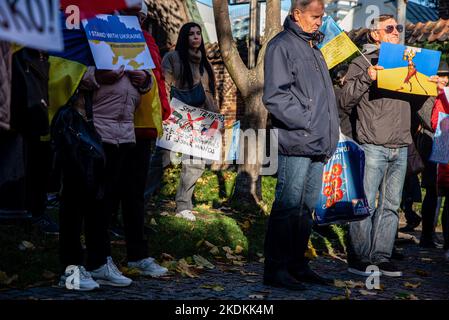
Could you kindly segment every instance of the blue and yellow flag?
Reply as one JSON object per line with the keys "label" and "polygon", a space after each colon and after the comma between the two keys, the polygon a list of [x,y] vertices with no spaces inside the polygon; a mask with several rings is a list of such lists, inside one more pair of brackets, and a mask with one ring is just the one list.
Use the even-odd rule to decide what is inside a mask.
{"label": "blue and yellow flag", "polygon": [[325,35],[324,39],[318,46],[322,53],[328,66],[328,69],[331,69],[335,66],[349,58],[349,57],[359,50],[357,47],[351,40],[344,31],[340,28],[330,16],[323,17],[323,23],[320,29],[321,32]]}
{"label": "blue and yellow flag", "polygon": [[52,117],[60,107],[64,106],[76,91],[88,66],[93,66],[95,65],[85,33],[83,29],[67,29],[65,25],[65,16],[61,12],[61,17],[63,26],[64,52],[50,52],[49,90],[50,117]]}

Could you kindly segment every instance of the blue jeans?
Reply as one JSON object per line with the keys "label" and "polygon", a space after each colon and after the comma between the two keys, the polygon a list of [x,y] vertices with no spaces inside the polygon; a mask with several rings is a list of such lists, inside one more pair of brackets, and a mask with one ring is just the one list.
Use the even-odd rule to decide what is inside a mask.
{"label": "blue jeans", "polygon": [[[399,222],[398,209],[400,205],[406,172],[407,162],[407,147],[396,148],[394,149],[374,145],[366,144],[361,146],[365,152],[365,165],[364,186],[370,209],[371,217],[361,221],[350,223],[349,233],[352,252],[348,260],[352,262],[358,261],[376,264],[390,260],[396,236]],[[376,208],[376,197],[379,191],[379,196]]]}
{"label": "blue jeans", "polygon": [[304,255],[308,245],[313,223],[312,213],[318,201],[321,185],[324,163],[318,159],[279,155],[278,176],[274,203],[269,220],[265,241],[265,277],[271,277],[278,269],[300,269],[304,267],[307,262]]}

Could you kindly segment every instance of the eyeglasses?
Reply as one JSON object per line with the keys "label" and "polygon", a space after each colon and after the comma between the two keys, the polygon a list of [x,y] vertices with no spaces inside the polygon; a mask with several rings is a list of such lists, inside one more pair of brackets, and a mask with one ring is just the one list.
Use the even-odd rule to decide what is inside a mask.
{"label": "eyeglasses", "polygon": [[387,34],[389,34],[393,32],[395,28],[399,33],[402,33],[404,30],[404,26],[399,24],[398,25],[394,26],[396,25],[389,25],[387,26],[383,29],[377,29],[380,30],[385,30]]}

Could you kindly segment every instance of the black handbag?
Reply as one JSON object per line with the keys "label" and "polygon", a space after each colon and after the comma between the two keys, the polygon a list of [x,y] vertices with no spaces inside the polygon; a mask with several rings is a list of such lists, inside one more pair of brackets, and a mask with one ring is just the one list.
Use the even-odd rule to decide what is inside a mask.
{"label": "black handbag", "polygon": [[33,135],[43,136],[48,134],[50,129],[48,110],[49,99],[48,94],[49,68],[48,55],[40,51],[28,48],[24,48],[13,54],[12,65],[12,73],[11,104],[13,107],[11,111],[11,124],[12,128],[20,132]]}
{"label": "black handbag", "polygon": [[69,165],[71,170],[75,171],[82,182],[89,192],[93,192],[98,196],[102,197],[102,176],[105,163],[105,155],[101,138],[97,132],[93,123],[92,96],[92,92],[84,92],[84,98],[85,102],[86,118],[73,107],[73,103],[78,99],[78,93],[74,95],[66,106],[62,107],[57,113],[54,118],[51,125],[51,141],[56,154],[57,159],[65,166]]}
{"label": "black handbag", "polygon": [[204,88],[201,81],[190,89],[179,89],[173,86],[171,88],[171,98],[175,98],[186,104],[190,106],[201,108],[204,104],[206,100],[206,96]]}
{"label": "black handbag", "polygon": [[407,168],[406,175],[408,176],[420,173],[424,171],[425,166],[423,161],[416,147],[414,142],[412,142],[408,147],[407,164]]}

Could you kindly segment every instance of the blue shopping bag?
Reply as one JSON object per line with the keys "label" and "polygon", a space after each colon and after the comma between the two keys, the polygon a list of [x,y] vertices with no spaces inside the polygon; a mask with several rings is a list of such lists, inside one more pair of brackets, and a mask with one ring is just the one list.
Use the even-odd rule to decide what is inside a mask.
{"label": "blue shopping bag", "polygon": [[321,190],[317,206],[315,212],[315,219],[318,225],[339,224],[352,221],[363,220],[369,216],[369,208],[363,185],[365,161],[365,157],[363,149],[353,140],[341,134],[338,144],[337,149],[333,156],[324,167]]}

